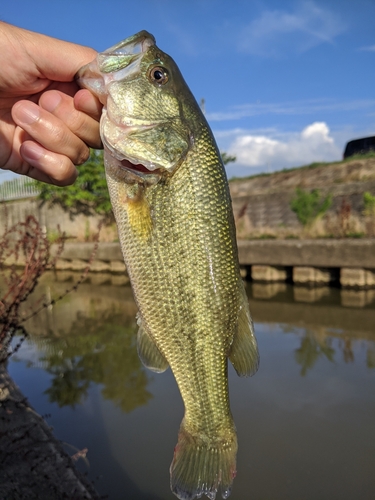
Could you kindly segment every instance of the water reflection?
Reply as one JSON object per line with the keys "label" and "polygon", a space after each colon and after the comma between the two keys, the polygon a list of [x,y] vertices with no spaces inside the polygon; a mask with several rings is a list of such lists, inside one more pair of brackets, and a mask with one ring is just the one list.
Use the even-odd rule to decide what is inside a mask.
{"label": "water reflection", "polygon": [[151,397],[146,387],[148,382],[146,373],[142,368],[137,352],[135,330],[134,325],[124,325],[123,315],[106,311],[92,317],[81,316],[74,322],[70,331],[62,338],[52,338],[37,340],[36,344],[41,353],[40,361],[47,372],[52,375],[52,385],[46,392],[51,402],[56,402],[60,407],[68,405],[73,407],[81,402],[87,395],[89,387],[93,383],[102,385],[101,393],[105,399],[110,399],[125,412],[131,411],[137,407],[146,404]]}
{"label": "water reflection", "polygon": [[332,343],[330,338],[325,338],[318,341],[314,333],[306,332],[305,336],[301,340],[301,344],[299,348],[295,350],[295,359],[300,366],[301,364],[301,375],[305,376],[308,370],[313,368],[319,358],[324,357],[333,363],[335,351],[331,345]]}
{"label": "water reflection", "polygon": [[[366,365],[369,369],[374,368],[375,326],[375,290],[341,290],[325,287],[308,288],[304,287],[291,287],[282,282],[272,284],[254,284],[248,287],[251,310],[255,321],[278,323],[284,333],[296,334],[300,339],[300,346],[294,351],[294,359],[301,367],[300,375],[305,376],[309,370],[313,369],[319,359],[323,358],[334,364],[336,354],[340,353],[345,363],[355,363],[355,357],[353,346],[354,342],[361,342],[365,345],[366,353]],[[339,342],[334,344],[336,338]]]}
{"label": "water reflection", "polygon": [[[104,279],[104,286],[95,287],[88,283],[81,285],[78,292],[68,295],[54,305],[42,310],[27,323],[27,330],[39,352],[38,359],[33,362],[51,375],[51,386],[45,391],[50,401],[57,403],[59,407],[68,406],[74,407],[85,399],[92,384],[100,384],[102,396],[112,401],[125,412],[129,412],[142,405],[146,404],[152,396],[147,389],[148,377],[142,366],[137,353],[136,340],[135,306],[129,288],[112,288]],[[53,280],[51,276],[44,277],[37,294],[26,306],[29,310],[35,308],[43,295],[49,300],[64,293],[69,287],[69,275],[57,275],[59,280]],[[93,277],[98,281],[98,276]]]}
{"label": "water reflection", "polygon": [[[281,283],[269,285],[251,284],[247,290],[260,348],[261,366],[257,375],[250,379],[240,379],[229,369],[231,402],[239,437],[238,473],[230,499],[309,500],[372,498],[374,489],[373,458],[375,403],[375,300],[371,291],[359,292],[325,288],[315,289],[297,288]],[[39,413],[52,413],[51,422],[58,438],[79,449],[88,448],[89,473],[101,495],[109,495],[109,500],[156,498],[174,500],[169,488],[168,471],[183,410],[181,399],[170,370],[154,377],[140,365],[135,347],[136,309],[130,288],[112,281],[112,276],[95,275],[78,289],[27,322],[30,338],[10,361],[10,372]],[[72,275],[45,276],[34,299],[40,302],[43,296],[52,298],[60,295],[73,284]],[[319,477],[319,481],[311,481],[311,477]]]}

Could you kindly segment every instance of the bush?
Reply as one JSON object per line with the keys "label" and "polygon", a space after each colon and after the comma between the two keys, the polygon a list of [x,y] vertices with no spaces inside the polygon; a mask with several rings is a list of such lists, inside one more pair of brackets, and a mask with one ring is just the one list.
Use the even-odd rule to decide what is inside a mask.
{"label": "bush", "polygon": [[96,213],[104,216],[110,219],[112,212],[110,200],[106,182],[102,151],[95,150],[91,150],[90,156],[86,163],[78,167],[79,174],[77,179],[74,184],[66,187],[60,187],[35,181],[36,186],[40,189],[39,198],[44,202],[56,203],[69,212],[74,215],[78,214],[91,215]]}
{"label": "bush", "polygon": [[291,201],[290,205],[291,209],[295,212],[299,221],[305,226],[311,225],[316,219],[323,216],[325,212],[329,209],[332,203],[332,195],[330,194],[323,200],[318,189],[315,189],[310,192],[297,188],[295,196]]}
{"label": "bush", "polygon": [[371,193],[367,192],[365,192],[363,196],[364,206],[364,215],[369,216],[375,216],[375,196],[371,195]]}

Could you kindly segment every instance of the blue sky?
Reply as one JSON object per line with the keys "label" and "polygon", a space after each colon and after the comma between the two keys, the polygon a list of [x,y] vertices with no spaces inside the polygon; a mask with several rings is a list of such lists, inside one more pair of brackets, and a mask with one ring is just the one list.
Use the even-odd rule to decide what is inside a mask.
{"label": "blue sky", "polygon": [[38,32],[103,50],[143,28],[154,34],[159,47],[175,59],[197,100],[205,99],[206,114],[220,148],[237,156],[237,162],[227,168],[229,177],[276,170],[318,161],[340,160],[346,140],[375,134],[375,0],[276,1],[240,0],[61,0],[23,0],[3,3],[0,9],[1,20]]}

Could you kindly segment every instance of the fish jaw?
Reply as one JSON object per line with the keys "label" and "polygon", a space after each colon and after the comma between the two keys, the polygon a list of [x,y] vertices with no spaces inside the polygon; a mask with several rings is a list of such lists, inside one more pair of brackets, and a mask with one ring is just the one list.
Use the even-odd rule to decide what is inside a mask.
{"label": "fish jaw", "polygon": [[132,36],[127,38],[106,50],[98,54],[94,60],[81,68],[77,73],[75,78],[79,86],[89,90],[98,97],[102,104],[106,105],[106,99],[108,94],[107,87],[112,81],[118,81],[131,76],[139,70],[139,66],[142,55],[150,46],[155,45],[155,40],[153,36],[146,31],[142,31]]}

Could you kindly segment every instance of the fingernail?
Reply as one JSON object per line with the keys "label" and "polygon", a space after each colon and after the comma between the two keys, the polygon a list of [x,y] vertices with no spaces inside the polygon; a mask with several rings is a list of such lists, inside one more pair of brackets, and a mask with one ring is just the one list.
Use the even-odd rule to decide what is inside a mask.
{"label": "fingernail", "polygon": [[29,125],[33,123],[39,119],[40,115],[39,108],[36,104],[30,102],[26,102],[22,104],[24,105],[18,107],[17,110],[17,117],[18,121],[22,124]]}
{"label": "fingernail", "polygon": [[61,101],[61,97],[59,93],[55,91],[49,91],[51,92],[46,92],[43,96],[41,102],[41,106],[46,110],[50,112],[53,112],[60,103]]}
{"label": "fingernail", "polygon": [[39,159],[45,155],[45,151],[42,147],[37,144],[29,142],[27,144],[23,144],[21,147],[21,152],[22,156],[27,162],[32,163],[39,160]]}

